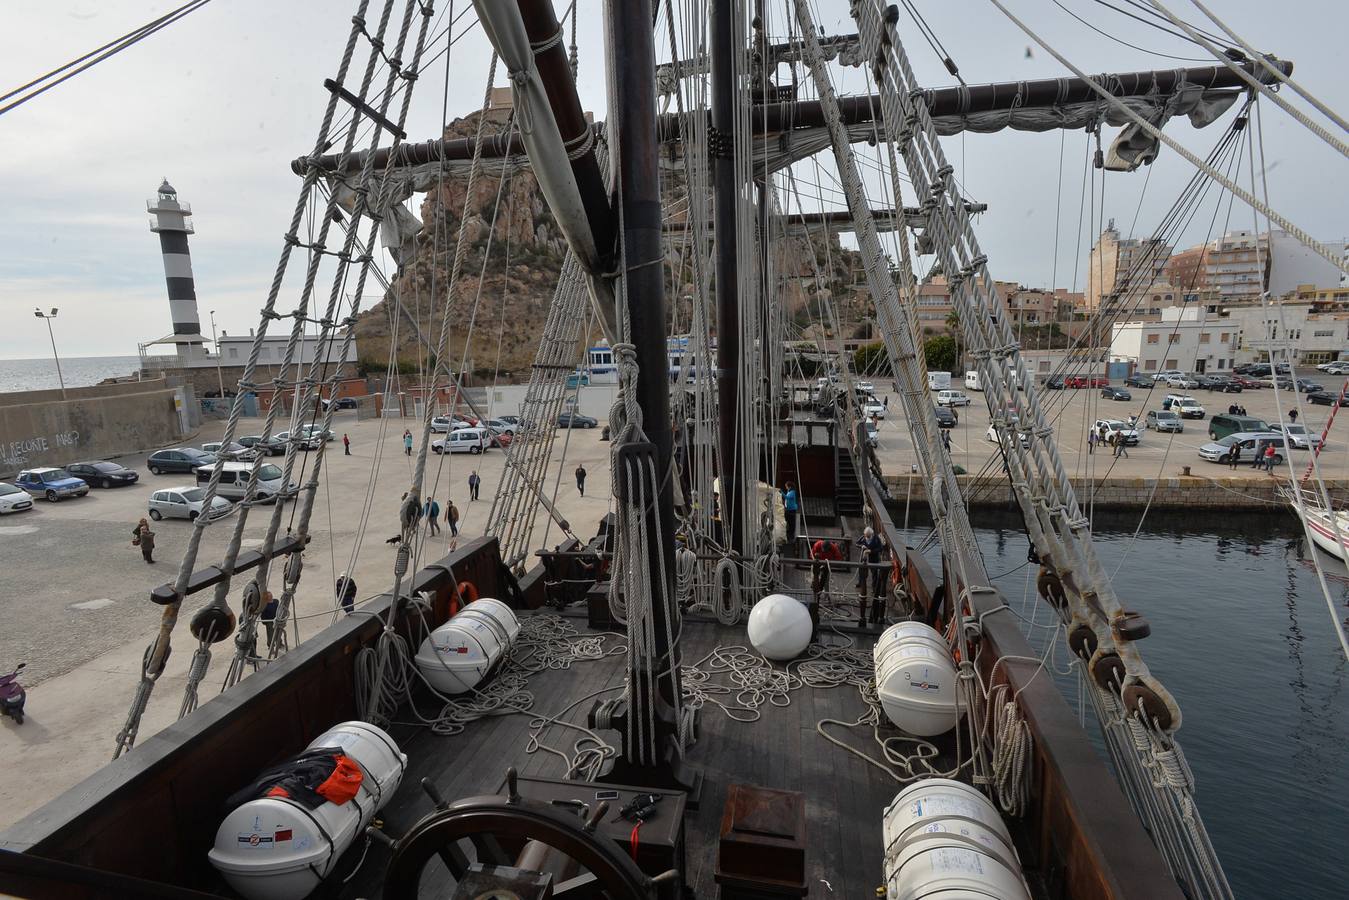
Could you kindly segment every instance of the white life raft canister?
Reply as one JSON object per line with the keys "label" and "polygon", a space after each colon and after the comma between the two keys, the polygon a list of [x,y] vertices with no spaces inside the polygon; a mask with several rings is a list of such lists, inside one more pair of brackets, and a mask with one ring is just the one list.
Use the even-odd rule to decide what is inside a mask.
{"label": "white life raft canister", "polygon": [[892,900],[993,900],[1031,900],[1019,861],[1006,827],[993,804],[976,790],[958,781],[931,777],[912,785],[899,793],[883,813],[884,867],[888,897]]}
{"label": "white life raft canister", "polygon": [[260,797],[243,804],[225,817],[217,832],[214,848],[207,853],[210,861],[235,891],[249,900],[300,900],[317,888],[345,852],[397,790],[408,762],[388,733],[363,721],[341,723],[313,740],[306,749],[339,748],[360,767],[363,777],[357,795],[342,805],[326,802],[313,809],[285,798]]}
{"label": "white life raft canister", "polygon": [[919,622],[901,622],[886,628],[873,649],[878,698],[888,719],[908,734],[920,737],[929,737],[945,733],[957,725],[964,710],[959,698],[955,666],[946,643],[935,629]]}
{"label": "white life raft canister", "polygon": [[513,645],[520,629],[519,621],[508,605],[495,599],[483,598],[468,604],[447,622],[435,630],[421,644],[414,661],[425,680],[437,691],[443,694],[461,694],[476,688],[501,662]]}

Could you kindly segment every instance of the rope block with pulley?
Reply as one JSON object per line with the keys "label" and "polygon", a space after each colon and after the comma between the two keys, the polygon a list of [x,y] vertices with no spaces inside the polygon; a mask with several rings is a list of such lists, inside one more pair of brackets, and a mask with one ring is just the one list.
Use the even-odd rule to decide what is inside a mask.
{"label": "rope block with pulley", "polygon": [[1127,670],[1121,657],[1116,651],[1102,648],[1098,648],[1089,661],[1088,668],[1093,679],[1099,687],[1104,690],[1116,693],[1122,689],[1127,676]]}
{"label": "rope block with pulley", "polygon": [[212,603],[198,610],[192,617],[189,624],[189,630],[193,637],[204,643],[217,643],[224,640],[233,633],[237,623],[235,613],[224,603]]}
{"label": "rope block with pulley", "polygon": [[1150,622],[1138,612],[1125,610],[1122,614],[1113,619],[1111,623],[1111,630],[1117,640],[1126,641],[1133,641],[1140,640],[1149,636],[1151,632]]}
{"label": "rope block with pulley", "polygon": [[1172,713],[1171,708],[1162,697],[1145,684],[1134,680],[1126,684],[1122,692],[1122,699],[1126,707],[1131,711],[1140,711],[1148,723],[1154,723],[1161,731],[1170,732],[1179,727],[1179,723]]}
{"label": "rope block with pulley", "polygon": [[1041,566],[1037,581],[1037,591],[1040,596],[1061,612],[1067,608],[1067,600],[1063,585],[1057,573],[1045,566]]}
{"label": "rope block with pulley", "polygon": [[163,655],[157,668],[152,668],[152,661],[157,643],[152,642],[146,649],[143,655],[142,669],[146,677],[156,679],[162,674],[172,651],[172,645],[166,645]]}
{"label": "rope block with pulley", "polygon": [[1093,629],[1087,624],[1080,622],[1070,628],[1067,639],[1071,650],[1076,656],[1085,661],[1091,659],[1095,653],[1098,645],[1097,637]]}
{"label": "rope block with pulley", "polygon": [[[637,502],[640,498],[629,497],[629,478],[618,473],[628,473],[633,483],[640,484],[644,482],[646,473],[656,468],[657,452],[655,443],[634,441],[620,445],[617,449],[615,464],[616,473],[613,482],[613,491],[617,500],[628,503]],[[650,460],[650,469],[646,464]]]}

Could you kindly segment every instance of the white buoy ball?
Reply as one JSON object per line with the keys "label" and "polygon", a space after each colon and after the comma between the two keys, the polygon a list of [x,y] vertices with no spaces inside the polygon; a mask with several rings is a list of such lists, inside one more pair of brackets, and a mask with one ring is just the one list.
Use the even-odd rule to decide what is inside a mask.
{"label": "white buoy ball", "polygon": [[795,598],[781,594],[773,594],[765,597],[754,606],[749,616],[747,629],[749,640],[756,650],[769,659],[777,661],[791,660],[801,654],[810,643],[812,624],[807,607]]}

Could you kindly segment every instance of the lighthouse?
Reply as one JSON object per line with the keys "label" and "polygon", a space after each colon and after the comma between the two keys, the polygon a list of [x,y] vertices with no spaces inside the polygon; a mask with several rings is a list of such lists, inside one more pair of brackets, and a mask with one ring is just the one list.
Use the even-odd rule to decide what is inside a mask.
{"label": "lighthouse", "polygon": [[187,236],[195,231],[190,219],[192,213],[190,205],[180,201],[174,188],[165,179],[158,188],[157,197],[147,202],[147,211],[152,215],[150,229],[159,236],[169,301],[173,324],[173,335],[157,343],[173,343],[182,358],[204,357],[204,341],[202,337]]}

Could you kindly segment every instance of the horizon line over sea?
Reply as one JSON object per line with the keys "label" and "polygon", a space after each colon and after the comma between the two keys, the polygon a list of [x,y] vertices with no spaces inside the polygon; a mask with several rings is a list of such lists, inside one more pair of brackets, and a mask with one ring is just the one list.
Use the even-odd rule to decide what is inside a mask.
{"label": "horizon line over sea", "polygon": [[135,375],[140,367],[140,356],[117,356],[61,357],[59,378],[56,363],[52,358],[0,359],[0,393],[6,393],[60,388],[62,379],[67,388],[90,386],[98,384],[106,379]]}

